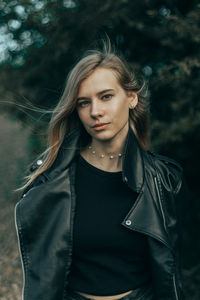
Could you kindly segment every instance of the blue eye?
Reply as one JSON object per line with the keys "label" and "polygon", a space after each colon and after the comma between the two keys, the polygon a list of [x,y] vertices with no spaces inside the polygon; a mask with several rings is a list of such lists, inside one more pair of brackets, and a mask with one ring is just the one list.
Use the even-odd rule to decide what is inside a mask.
{"label": "blue eye", "polygon": [[108,94],[104,95],[102,98],[106,97],[104,98],[109,99],[114,95]]}

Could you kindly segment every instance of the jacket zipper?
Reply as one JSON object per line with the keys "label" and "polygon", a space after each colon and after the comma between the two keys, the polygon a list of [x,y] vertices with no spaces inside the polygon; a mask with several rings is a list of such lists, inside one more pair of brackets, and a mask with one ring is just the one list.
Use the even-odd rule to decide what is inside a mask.
{"label": "jacket zipper", "polygon": [[177,291],[175,278],[175,274],[173,274],[173,283],[174,287],[175,295],[176,300],[178,300],[178,296]]}
{"label": "jacket zipper", "polygon": [[21,261],[23,276],[23,281],[22,296],[22,300],[24,300],[24,296],[25,280],[25,271],[24,264],[23,260],[22,255],[20,244],[19,232],[20,228],[19,230],[17,223],[16,210],[18,204],[16,204],[15,209],[15,218],[14,216],[15,222],[15,226],[17,235],[18,247]]}
{"label": "jacket zipper", "polygon": [[[159,202],[162,215],[164,223],[164,226],[167,233],[166,222],[166,221],[162,205],[161,198],[160,194],[159,189],[157,178],[158,177],[154,177],[155,185],[158,197]],[[175,299],[178,300],[177,288],[176,285],[175,278],[175,274],[173,274],[173,282],[175,294]]]}
{"label": "jacket zipper", "polygon": [[167,233],[166,221],[162,205],[161,200],[161,198],[158,185],[157,177],[154,177],[155,185],[158,197],[159,202],[162,215],[164,223],[164,226]]}

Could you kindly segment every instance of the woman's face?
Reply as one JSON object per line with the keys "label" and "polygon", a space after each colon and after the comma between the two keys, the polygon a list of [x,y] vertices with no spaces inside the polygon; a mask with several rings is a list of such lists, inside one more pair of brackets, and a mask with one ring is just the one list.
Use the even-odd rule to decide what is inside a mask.
{"label": "woman's face", "polygon": [[112,70],[98,67],[87,79],[82,81],[79,90],[77,100],[77,109],[78,115],[85,129],[92,138],[103,141],[109,140],[121,133],[127,134],[128,130],[129,110],[131,108],[131,103],[137,105],[137,95],[133,92],[126,92],[120,85]]}

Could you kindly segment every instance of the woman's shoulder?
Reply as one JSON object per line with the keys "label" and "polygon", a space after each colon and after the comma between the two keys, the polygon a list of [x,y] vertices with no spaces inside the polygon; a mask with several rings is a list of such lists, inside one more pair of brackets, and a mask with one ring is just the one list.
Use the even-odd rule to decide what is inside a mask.
{"label": "woman's shoulder", "polygon": [[148,162],[158,175],[163,182],[165,182],[165,184],[169,183],[176,193],[179,188],[181,184],[183,176],[183,168],[181,164],[177,161],[170,157],[156,153],[157,152],[149,151],[148,149],[145,156]]}
{"label": "woman's shoulder", "polygon": [[155,152],[148,150],[146,153],[154,162],[157,166],[168,166],[169,168],[173,168],[177,169],[177,170],[182,172],[183,170],[182,166],[179,162],[172,158],[164,155],[159,154]]}

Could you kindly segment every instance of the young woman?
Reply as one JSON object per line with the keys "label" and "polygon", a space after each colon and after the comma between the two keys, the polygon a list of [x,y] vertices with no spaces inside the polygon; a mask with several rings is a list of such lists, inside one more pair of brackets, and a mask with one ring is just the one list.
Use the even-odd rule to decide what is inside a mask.
{"label": "young woman", "polygon": [[148,149],[149,126],[145,84],[141,83],[121,56],[115,53],[108,42],[102,50],[88,51],[73,68],[69,74],[64,92],[57,106],[53,112],[49,127],[49,147],[31,168],[31,173],[25,186],[23,196],[16,206],[15,218],[24,275],[23,300],[84,300],[88,299],[99,300],[151,300],[178,300],[183,299],[180,275],[179,249],[180,245],[180,209],[185,197],[185,187],[181,166],[172,159],[152,153]]}

